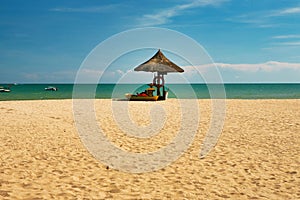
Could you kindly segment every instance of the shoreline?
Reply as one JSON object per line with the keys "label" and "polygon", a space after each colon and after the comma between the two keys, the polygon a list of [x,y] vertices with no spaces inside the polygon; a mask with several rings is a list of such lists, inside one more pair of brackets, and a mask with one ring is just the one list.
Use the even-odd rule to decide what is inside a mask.
{"label": "shoreline", "polygon": [[[159,101],[130,101],[133,102],[161,102],[171,100],[195,100],[199,101],[204,100],[223,100],[227,101],[227,100],[231,101],[240,100],[256,101],[263,100],[300,100],[300,98],[255,98],[232,98],[217,98],[213,99],[209,98],[204,98],[198,99],[194,98],[168,98],[167,100]],[[0,102],[15,102],[21,101],[19,102],[30,101],[62,101],[75,100],[72,98],[68,98],[64,99],[26,99],[8,100],[0,100]],[[76,100],[102,100],[121,101],[129,101],[126,99],[120,99],[102,98],[94,98],[88,99],[84,98],[80,99],[82,98]]]}
{"label": "shoreline", "polygon": [[[204,84],[193,84],[189,85],[185,84],[174,84],[170,85],[166,85],[167,90],[169,91],[168,98],[172,99],[178,97],[188,99],[188,98],[207,99],[215,98],[224,99],[300,99],[300,84],[233,84],[216,86],[211,84],[211,86]],[[83,98],[111,99],[117,98],[121,99],[125,98],[126,93],[134,93],[144,91],[148,86],[145,84],[121,84],[117,85],[111,84],[101,84],[97,86],[89,85],[80,85],[74,88],[72,84],[61,84],[53,85],[59,90],[55,91],[45,91],[45,87],[50,86],[41,84],[29,85],[17,85],[11,88],[11,92],[5,93],[0,93],[0,101],[15,100],[33,100],[62,99]],[[76,90],[74,94],[74,89]]]}

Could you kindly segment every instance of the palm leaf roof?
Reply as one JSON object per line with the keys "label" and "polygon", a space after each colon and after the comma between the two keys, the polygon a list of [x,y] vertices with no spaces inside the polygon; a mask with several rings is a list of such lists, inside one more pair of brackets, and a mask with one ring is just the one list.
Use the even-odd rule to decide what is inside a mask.
{"label": "palm leaf roof", "polygon": [[151,58],[147,61],[141,64],[134,69],[134,71],[156,72],[164,73],[173,72],[177,72],[181,73],[185,71],[167,58],[165,56],[159,49],[156,54]]}

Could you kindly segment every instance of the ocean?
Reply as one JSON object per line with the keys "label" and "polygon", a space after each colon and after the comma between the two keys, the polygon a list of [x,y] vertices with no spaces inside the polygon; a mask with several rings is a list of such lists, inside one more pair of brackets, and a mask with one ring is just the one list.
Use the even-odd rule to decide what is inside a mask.
{"label": "ocean", "polygon": [[[77,91],[76,95],[73,95],[73,84],[17,84],[10,87],[11,92],[0,92],[0,101],[11,100],[30,100],[53,99],[60,99],[85,98],[114,99],[125,99],[125,93],[131,93],[142,92],[148,87],[147,85],[127,84],[121,84],[117,85],[113,84],[102,84],[96,85],[86,84],[76,85]],[[227,99],[300,99],[300,83],[298,84],[224,84]],[[191,84],[192,90],[187,87],[189,85],[179,84],[169,84],[165,86],[169,92],[168,98],[187,98],[210,99],[212,93],[207,88],[220,88],[219,85],[210,84],[209,87],[205,84]],[[47,86],[53,86],[58,88],[58,91],[44,91]],[[214,94],[220,93],[219,97],[216,95],[214,96],[218,98],[224,98],[221,91],[213,90]],[[6,86],[6,84],[0,84],[0,86]]]}

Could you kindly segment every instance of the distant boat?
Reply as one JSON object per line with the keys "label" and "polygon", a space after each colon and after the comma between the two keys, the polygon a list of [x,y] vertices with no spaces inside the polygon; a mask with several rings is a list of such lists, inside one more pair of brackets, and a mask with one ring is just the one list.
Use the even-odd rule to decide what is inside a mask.
{"label": "distant boat", "polygon": [[10,91],[10,86],[6,87],[0,86],[0,92],[10,92],[11,90]]}
{"label": "distant boat", "polygon": [[10,92],[12,90],[5,88],[0,88],[0,92]]}
{"label": "distant boat", "polygon": [[47,91],[57,91],[59,89],[56,87],[50,86],[44,89]]}

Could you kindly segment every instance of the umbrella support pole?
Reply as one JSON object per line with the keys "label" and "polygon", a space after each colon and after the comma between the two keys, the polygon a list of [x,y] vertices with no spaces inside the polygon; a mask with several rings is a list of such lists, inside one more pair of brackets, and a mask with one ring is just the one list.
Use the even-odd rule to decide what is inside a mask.
{"label": "umbrella support pole", "polygon": [[[167,73],[163,73],[157,72],[157,73],[156,77],[155,74],[153,80],[153,85],[156,86],[157,90],[157,96],[159,96],[159,100],[165,100],[166,98],[166,93],[164,85],[165,80],[164,79],[164,75]],[[161,87],[163,88],[163,92],[161,96],[161,93]]]}

